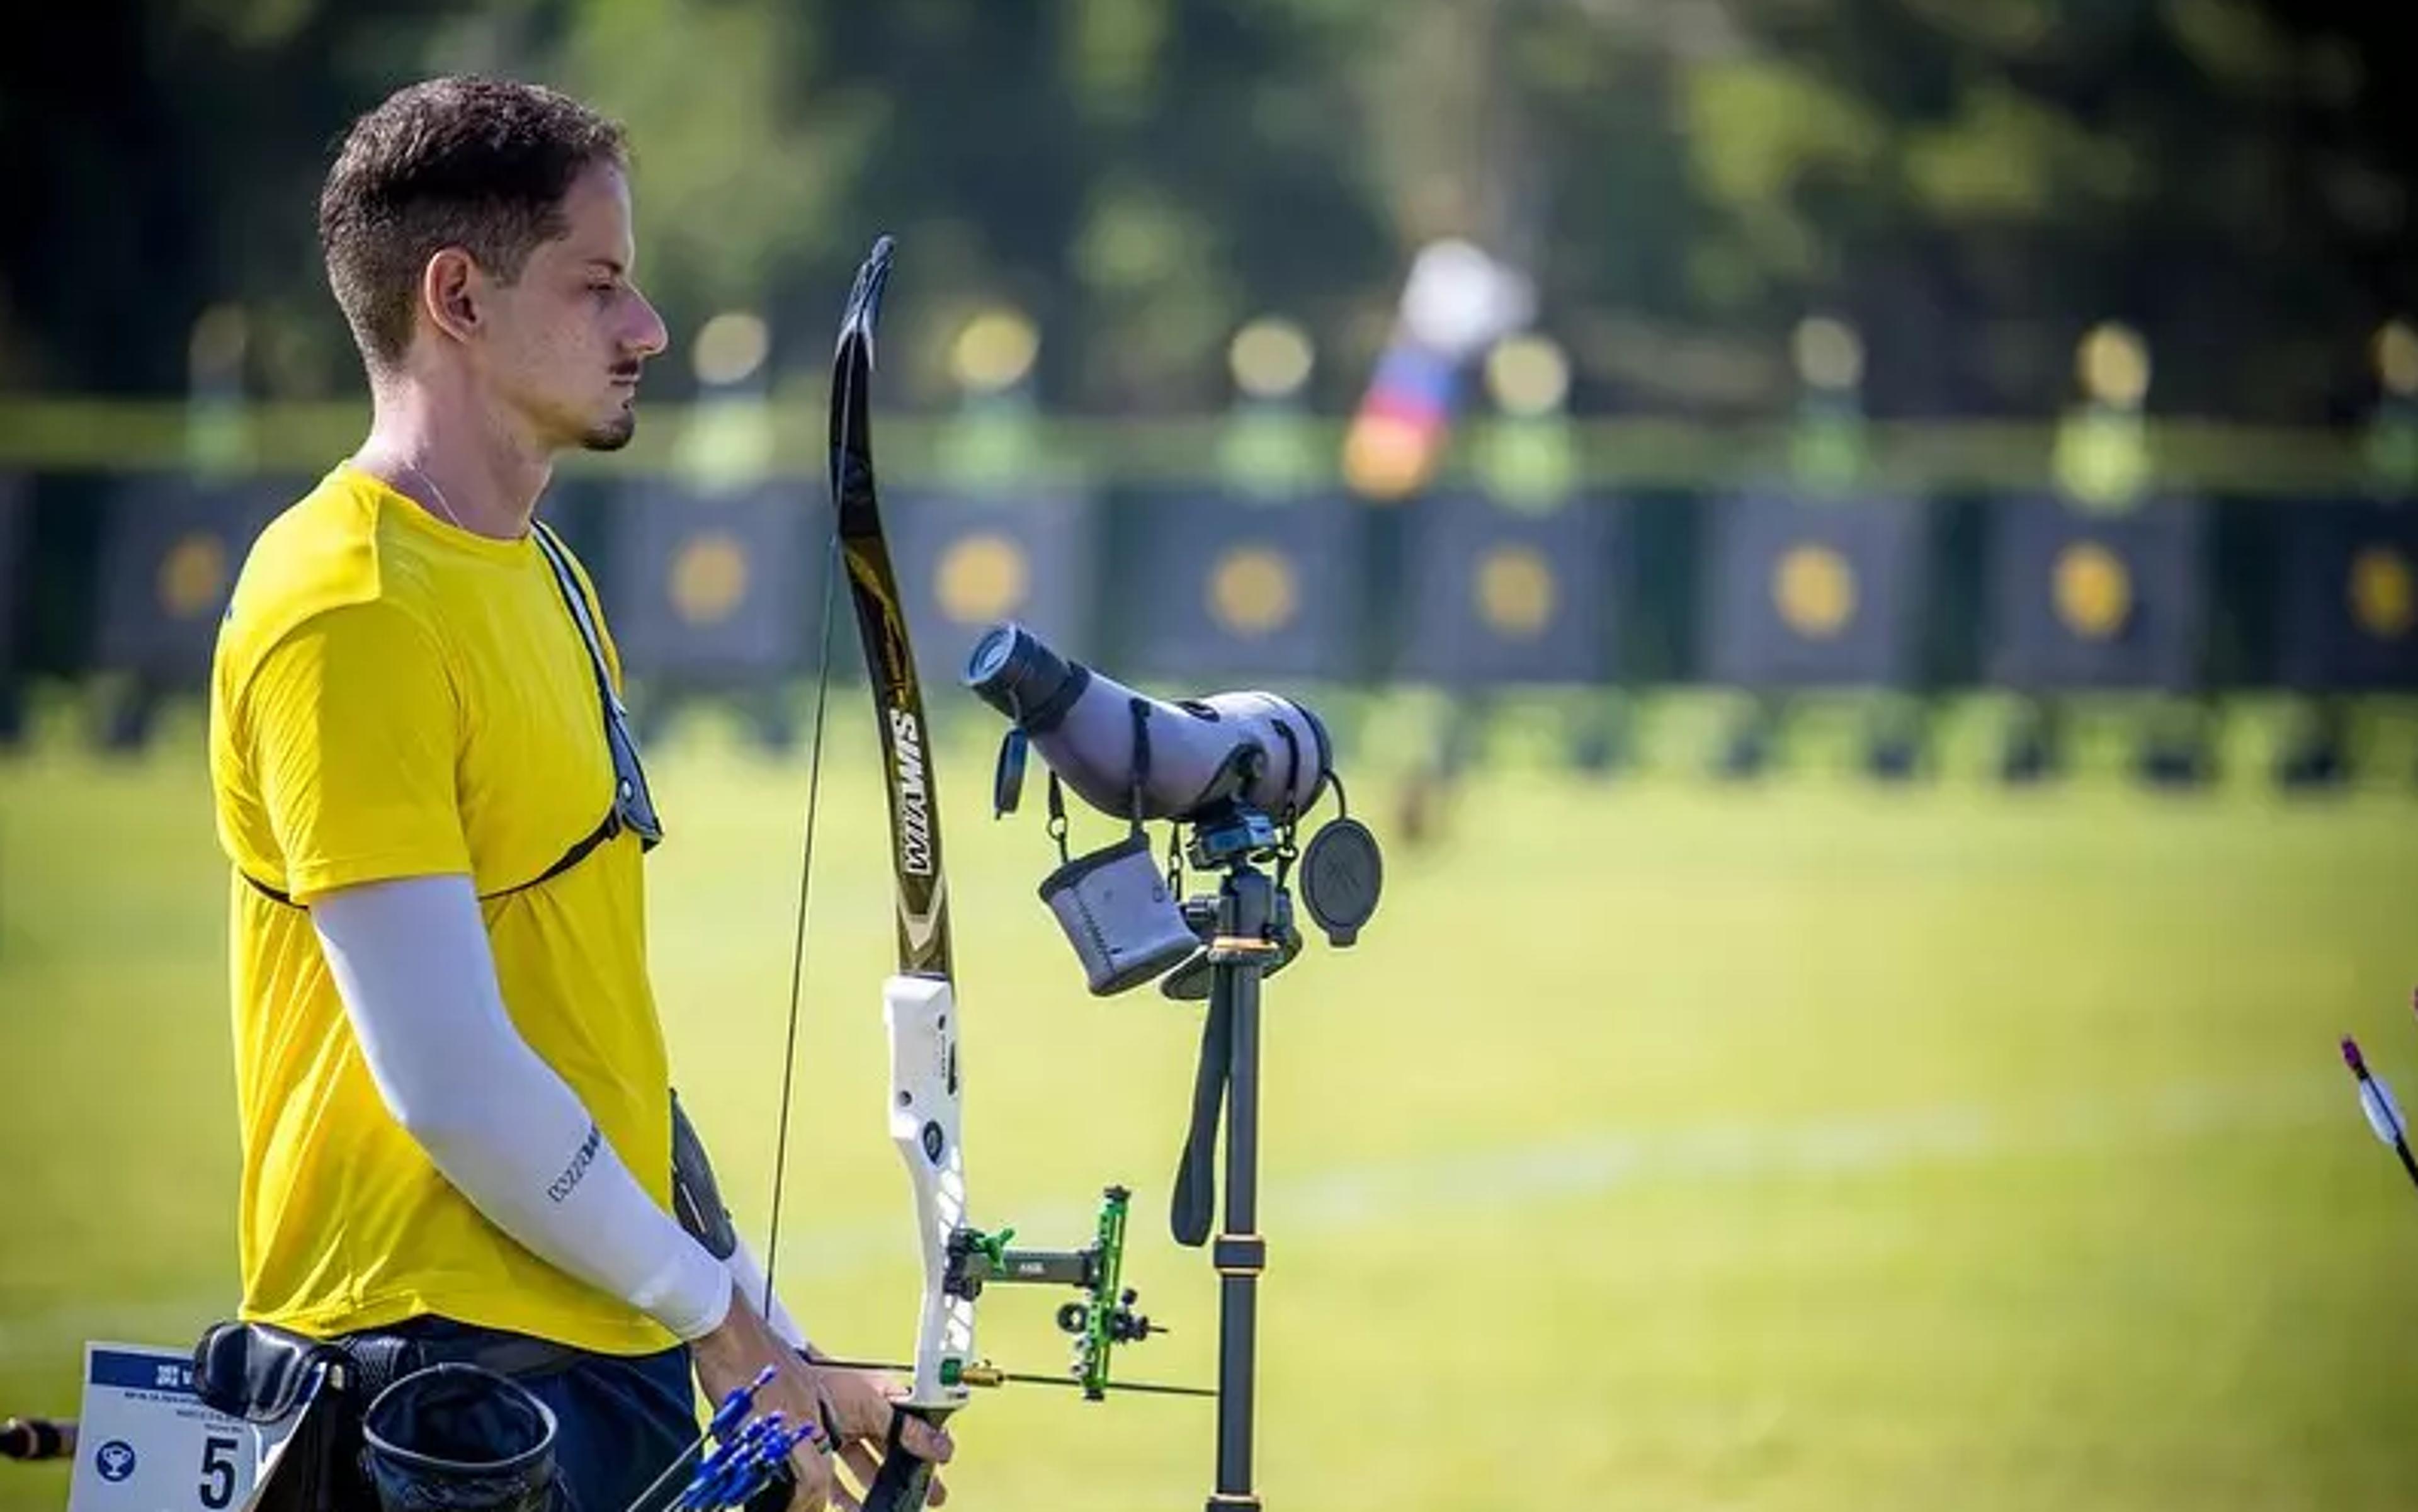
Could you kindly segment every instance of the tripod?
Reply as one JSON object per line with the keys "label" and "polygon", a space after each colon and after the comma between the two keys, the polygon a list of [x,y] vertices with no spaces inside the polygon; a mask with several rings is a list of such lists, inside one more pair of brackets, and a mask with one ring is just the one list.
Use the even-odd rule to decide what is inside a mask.
{"label": "tripod", "polygon": [[1262,977],[1298,948],[1282,864],[1272,874],[1262,864],[1280,856],[1280,833],[1265,814],[1237,806],[1199,821],[1186,848],[1196,870],[1221,874],[1217,893],[1186,900],[1183,914],[1202,940],[1209,975],[1208,1008],[1185,1151],[1175,1184],[1171,1221],[1178,1242],[1197,1248],[1208,1241],[1215,1189],[1215,1142],[1222,1110],[1226,1135],[1223,1221],[1209,1250],[1221,1279],[1217,1441],[1215,1488],[1205,1512],[1256,1512],[1262,1503],[1252,1489],[1257,1284],[1264,1268],[1266,1241],[1257,1232],[1260,1011]]}

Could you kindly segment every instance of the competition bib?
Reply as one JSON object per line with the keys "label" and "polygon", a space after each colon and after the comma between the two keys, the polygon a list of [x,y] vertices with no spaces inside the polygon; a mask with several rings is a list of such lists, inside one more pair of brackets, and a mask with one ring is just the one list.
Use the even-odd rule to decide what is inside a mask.
{"label": "competition bib", "polygon": [[191,1352],[135,1345],[94,1342],[86,1345],[83,1397],[69,1506],[69,1512],[223,1512],[240,1505],[254,1483],[257,1434],[251,1425],[206,1407],[193,1393]]}

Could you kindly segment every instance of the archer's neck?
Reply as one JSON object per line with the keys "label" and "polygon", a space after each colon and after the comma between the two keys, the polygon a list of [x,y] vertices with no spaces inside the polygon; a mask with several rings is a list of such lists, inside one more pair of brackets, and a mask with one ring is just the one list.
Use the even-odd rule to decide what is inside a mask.
{"label": "archer's neck", "polygon": [[518,434],[495,409],[466,394],[448,395],[406,380],[375,389],[372,428],[356,454],[359,464],[414,499],[432,516],[492,539],[513,541],[527,536],[538,500],[551,477],[551,454]]}

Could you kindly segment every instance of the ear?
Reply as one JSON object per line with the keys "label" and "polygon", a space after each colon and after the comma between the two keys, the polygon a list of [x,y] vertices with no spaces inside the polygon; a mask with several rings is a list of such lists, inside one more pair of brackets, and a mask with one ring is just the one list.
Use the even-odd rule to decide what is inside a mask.
{"label": "ear", "polygon": [[481,300],[485,289],[480,271],[468,253],[459,247],[445,247],[434,253],[423,268],[421,292],[423,312],[437,331],[455,340],[467,342],[476,334],[482,316]]}

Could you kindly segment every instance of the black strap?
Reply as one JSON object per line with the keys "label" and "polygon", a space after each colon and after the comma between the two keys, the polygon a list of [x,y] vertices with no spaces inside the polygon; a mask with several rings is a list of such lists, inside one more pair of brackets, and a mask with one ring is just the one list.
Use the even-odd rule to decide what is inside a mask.
{"label": "black strap", "polygon": [[661,828],[627,712],[614,688],[594,612],[572,568],[567,550],[549,527],[533,520],[533,536],[545,557],[589,657],[599,700],[601,719],[616,789],[615,807],[625,816],[624,823],[640,836],[643,847],[650,849],[661,839]]}
{"label": "black strap", "polygon": [[1287,749],[1288,764],[1284,791],[1286,796],[1286,813],[1279,817],[1289,823],[1299,817],[1293,796],[1297,790],[1300,761],[1300,742],[1289,724],[1279,719],[1274,725]]}
{"label": "black strap", "polygon": [[1152,761],[1149,731],[1150,705],[1141,697],[1129,698],[1133,750],[1129,816],[1134,832],[1140,833],[1143,827],[1143,795],[1147,790]]}
{"label": "black strap", "polygon": [[1171,1228],[1176,1243],[1198,1248],[1206,1243],[1214,1223],[1216,1142],[1226,1095],[1232,1036],[1232,1007],[1229,997],[1213,989],[1204,1026],[1187,1134],[1175,1179],[1171,1212]]}
{"label": "black strap", "polygon": [[527,882],[482,896],[482,900],[489,901],[535,887],[557,877],[578,863],[598,848],[617,837],[624,828],[619,809],[607,813],[596,828],[571,848],[543,873]]}
{"label": "black strap", "polygon": [[[577,864],[599,847],[618,836],[623,826],[617,810],[608,812],[601,823],[538,876],[523,882],[479,895],[482,902],[494,901],[535,887],[551,879]],[[245,873],[239,872],[244,881],[271,901],[286,907],[298,907],[288,893]]]}
{"label": "black strap", "polygon": [[282,890],[273,887],[239,870],[237,875],[257,892],[273,902],[287,908],[297,907],[290,895]]}
{"label": "black strap", "polygon": [[1056,844],[1063,865],[1072,863],[1068,838],[1069,825],[1061,779],[1053,767],[1049,771],[1046,788],[1048,817],[1047,831]]}
{"label": "black strap", "polygon": [[545,558],[588,653],[608,723],[618,705],[597,630],[585,595],[570,567],[566,551],[549,527],[532,520],[532,535]]}

